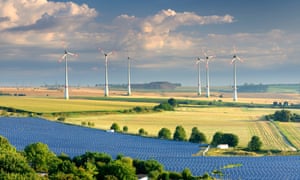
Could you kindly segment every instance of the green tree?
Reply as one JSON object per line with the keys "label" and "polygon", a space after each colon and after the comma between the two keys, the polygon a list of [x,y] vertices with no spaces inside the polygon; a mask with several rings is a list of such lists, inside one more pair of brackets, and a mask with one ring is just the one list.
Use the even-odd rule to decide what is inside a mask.
{"label": "green tree", "polygon": [[140,128],[138,134],[139,132],[139,135],[143,136],[149,134],[142,128]]}
{"label": "green tree", "polygon": [[222,143],[222,139],[223,133],[221,132],[216,132],[214,135],[212,140],[211,145],[216,146],[217,146],[217,145]]}
{"label": "green tree", "polygon": [[173,140],[180,141],[185,141],[186,139],[186,133],[184,129],[180,124],[179,126],[177,126],[173,135]]}
{"label": "green tree", "polygon": [[119,160],[117,160],[115,161],[110,163],[104,166],[100,169],[98,170],[100,171],[97,177],[97,179],[103,179],[106,177],[110,176],[114,176],[118,179],[131,180],[137,180],[136,172],[134,167],[130,165]]}
{"label": "green tree", "polygon": [[293,115],[292,115],[291,111],[285,110],[279,110],[281,111],[276,111],[274,114],[274,120],[276,121],[280,121],[287,122],[291,121]]}
{"label": "green tree", "polygon": [[162,128],[159,132],[158,134],[158,138],[163,139],[171,139],[171,131],[170,130],[166,128]]}
{"label": "green tree", "polygon": [[207,142],[206,137],[204,134],[205,133],[200,132],[197,127],[193,127],[191,135],[189,139],[189,142],[198,143],[205,143]]}
{"label": "green tree", "polygon": [[249,151],[260,151],[262,146],[262,143],[259,137],[257,136],[252,136],[252,137],[249,143],[248,142],[248,147]]}
{"label": "green tree", "polygon": [[186,168],[182,171],[182,176],[183,180],[190,180],[192,177],[192,173],[191,173],[190,169]]}
{"label": "green tree", "polygon": [[238,145],[239,139],[238,141],[238,136],[237,136],[234,134],[229,133],[225,133],[224,135],[223,133],[221,144],[227,144],[232,147],[236,147]]}
{"label": "green tree", "polygon": [[128,127],[127,126],[123,126],[123,132],[128,132]]}
{"label": "green tree", "polygon": [[169,98],[171,99],[168,99],[168,104],[169,104],[173,107],[177,107],[178,105],[177,101],[173,98]]}
{"label": "green tree", "polygon": [[111,129],[117,132],[121,131],[120,130],[120,126],[116,123],[113,123],[110,128]]}
{"label": "green tree", "polygon": [[47,172],[48,170],[48,163],[49,165],[51,161],[56,158],[55,154],[49,150],[48,145],[38,142],[39,143],[34,143],[26,146],[24,150],[26,158],[33,169],[34,169],[38,172]]}

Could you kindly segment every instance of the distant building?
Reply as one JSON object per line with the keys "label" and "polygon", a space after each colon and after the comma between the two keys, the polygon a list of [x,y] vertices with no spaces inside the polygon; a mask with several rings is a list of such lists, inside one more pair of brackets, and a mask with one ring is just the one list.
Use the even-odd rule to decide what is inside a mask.
{"label": "distant building", "polygon": [[217,147],[217,148],[222,149],[228,149],[229,148],[228,144],[219,144]]}

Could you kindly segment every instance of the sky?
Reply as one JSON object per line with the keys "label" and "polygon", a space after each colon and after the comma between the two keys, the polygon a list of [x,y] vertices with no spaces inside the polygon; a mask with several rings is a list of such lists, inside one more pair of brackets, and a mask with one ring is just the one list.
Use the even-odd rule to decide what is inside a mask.
{"label": "sky", "polygon": [[[204,58],[204,54],[216,56],[209,64],[210,86],[233,85],[233,67],[231,60],[235,52],[244,62],[237,62],[237,83],[241,85],[246,83],[250,84],[299,83],[300,53],[300,0],[225,0],[141,0],[119,1],[97,0],[0,0],[0,86],[32,86],[64,84],[64,63],[60,61],[66,47],[68,51],[79,54],[75,57],[69,55],[68,62],[69,85],[74,86],[95,86],[95,84],[104,84],[105,66],[105,58],[99,48],[106,52],[114,52],[108,59],[108,74],[109,84],[127,84],[127,57],[131,56],[131,83],[147,83],[155,81],[167,81],[175,83],[180,83],[184,86],[197,86],[197,72],[196,57]],[[205,85],[205,64],[201,62],[201,83]]]}

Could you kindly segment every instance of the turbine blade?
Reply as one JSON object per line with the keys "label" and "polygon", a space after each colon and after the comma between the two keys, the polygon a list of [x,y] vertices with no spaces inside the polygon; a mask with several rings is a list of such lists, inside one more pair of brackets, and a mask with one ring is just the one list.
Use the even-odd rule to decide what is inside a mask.
{"label": "turbine blade", "polygon": [[67,52],[67,55],[76,56],[77,56],[77,54],[69,52]]}
{"label": "turbine blade", "polygon": [[102,48],[98,48],[99,51],[104,55],[105,55],[105,53],[103,49]]}
{"label": "turbine blade", "polygon": [[241,62],[243,62],[243,61],[239,56],[235,56],[237,57],[235,58]]}
{"label": "turbine blade", "polygon": [[112,50],[111,52],[107,53],[107,56],[109,56],[113,54]]}
{"label": "turbine blade", "polygon": [[236,58],[234,58],[231,60],[231,64],[233,64],[236,60]]}
{"label": "turbine blade", "polygon": [[67,55],[68,54],[64,54],[60,59],[61,60],[65,59],[65,58]]}

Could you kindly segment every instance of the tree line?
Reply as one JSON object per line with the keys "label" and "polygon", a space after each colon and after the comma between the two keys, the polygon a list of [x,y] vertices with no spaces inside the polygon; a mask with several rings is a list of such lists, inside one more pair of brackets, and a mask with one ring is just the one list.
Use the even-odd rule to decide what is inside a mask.
{"label": "tree line", "polygon": [[15,147],[11,145],[7,139],[1,136],[0,137],[0,179],[10,180],[21,179],[27,179],[46,180],[48,179],[63,180],[67,179],[78,180],[82,179],[89,180],[99,179],[104,180],[137,180],[138,175],[146,175],[151,179],[159,179],[163,180],[176,179],[190,180],[195,179],[205,179],[209,180],[214,178],[207,173],[202,176],[193,176],[190,170],[187,168],[180,172],[172,172],[164,170],[163,165],[153,159],[147,160],[132,159],[132,158],[124,156],[120,154],[114,160],[109,154],[96,152],[87,152],[81,155],[72,158],[65,154],[56,155],[50,150],[46,144],[39,142],[27,145],[22,152],[17,151]]}

